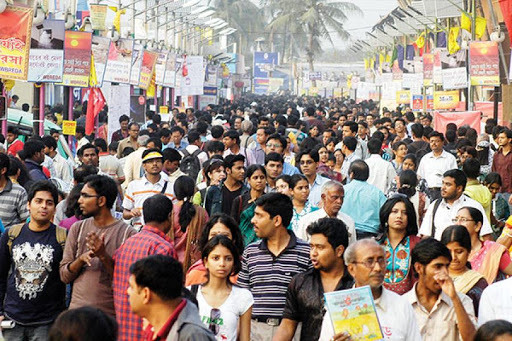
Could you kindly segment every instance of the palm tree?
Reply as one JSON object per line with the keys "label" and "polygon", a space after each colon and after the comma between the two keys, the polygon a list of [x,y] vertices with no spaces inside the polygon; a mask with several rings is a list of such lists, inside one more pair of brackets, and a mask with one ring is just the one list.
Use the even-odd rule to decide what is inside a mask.
{"label": "palm tree", "polygon": [[315,56],[322,52],[321,45],[321,39],[327,39],[334,47],[333,38],[334,33],[344,40],[348,39],[351,35],[344,29],[344,24],[348,19],[348,15],[362,15],[362,12],[358,6],[349,2],[338,1],[334,2],[327,0],[285,0],[275,1],[269,1],[269,4],[280,8],[276,16],[268,26],[269,29],[280,30],[289,29],[294,38],[294,42],[299,44],[305,51],[310,71],[314,71],[314,64]]}
{"label": "palm tree", "polygon": [[234,34],[239,44],[239,51],[243,53],[249,52],[249,43],[253,41],[260,30],[265,27],[266,23],[263,18],[261,10],[250,0],[209,0],[208,4],[212,6],[216,11],[216,16],[226,21],[233,28],[238,29]]}

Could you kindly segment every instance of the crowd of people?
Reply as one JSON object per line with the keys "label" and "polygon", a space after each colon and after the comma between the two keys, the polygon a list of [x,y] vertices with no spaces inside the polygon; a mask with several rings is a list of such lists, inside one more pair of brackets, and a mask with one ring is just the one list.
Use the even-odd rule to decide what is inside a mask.
{"label": "crowd of people", "polygon": [[384,340],[501,340],[512,337],[512,278],[512,217],[512,130],[489,118],[479,133],[468,125],[432,127],[432,115],[412,112],[409,108],[386,109],[371,101],[304,97],[247,95],[237,100],[209,106],[202,110],[173,108],[170,122],[163,122],[160,115],[148,111],[145,122],[135,122],[125,115],[119,117],[120,129],[108,134],[106,123],[108,107],[101,113],[96,136],[87,136],[80,117],[71,148],[56,129],[46,136],[23,137],[14,126],[8,128],[7,137],[0,136],[0,316],[4,340],[242,340],[357,340],[365,334],[335,333],[323,294],[356,287],[370,287]]}

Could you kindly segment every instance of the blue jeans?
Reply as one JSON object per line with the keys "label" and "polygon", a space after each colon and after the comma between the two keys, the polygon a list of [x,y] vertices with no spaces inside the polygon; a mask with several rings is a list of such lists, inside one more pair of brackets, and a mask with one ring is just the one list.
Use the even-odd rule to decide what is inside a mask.
{"label": "blue jeans", "polygon": [[17,324],[14,328],[10,329],[3,329],[3,335],[6,341],[47,341],[49,329],[51,325],[50,324],[34,326],[24,326]]}

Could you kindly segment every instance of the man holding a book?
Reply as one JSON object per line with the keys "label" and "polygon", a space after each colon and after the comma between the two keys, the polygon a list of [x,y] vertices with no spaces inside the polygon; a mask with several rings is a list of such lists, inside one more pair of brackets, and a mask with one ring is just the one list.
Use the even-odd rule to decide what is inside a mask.
{"label": "man holding a book", "polygon": [[[339,219],[331,218],[323,218],[309,225],[307,232],[310,236],[310,257],[314,268],[294,276],[288,287],[286,295],[286,303],[282,321],[277,332],[274,336],[273,341],[288,341],[292,340],[296,331],[298,324],[302,323],[300,340],[328,340],[332,335],[332,324],[324,307],[323,293],[347,289],[353,287],[353,280],[347,270],[343,260],[343,254],[349,243],[349,237],[345,223]],[[341,340],[349,340],[349,334],[339,336]],[[331,334],[324,339],[324,334]]]}

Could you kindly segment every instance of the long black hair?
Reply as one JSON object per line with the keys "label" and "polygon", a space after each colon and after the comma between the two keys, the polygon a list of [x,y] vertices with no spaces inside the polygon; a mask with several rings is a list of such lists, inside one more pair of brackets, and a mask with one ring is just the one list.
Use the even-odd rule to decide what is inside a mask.
{"label": "long black hair", "polygon": [[[237,275],[241,268],[241,262],[240,255],[237,249],[231,240],[227,237],[223,235],[218,235],[211,239],[210,239],[203,249],[201,256],[205,264],[205,261],[208,257],[211,252],[219,245],[226,247],[231,253],[233,258],[233,266],[230,275]],[[230,283],[229,275],[226,279],[229,285]]]}
{"label": "long black hair", "polygon": [[183,200],[183,203],[179,213],[179,223],[181,227],[181,231],[184,232],[186,231],[188,226],[194,217],[196,213],[196,209],[192,202],[192,198],[194,194],[195,190],[195,181],[191,177],[187,176],[181,176],[175,181],[174,188],[175,193],[177,200]]}
{"label": "long black hair", "polygon": [[389,198],[383,205],[380,210],[379,215],[380,220],[379,233],[385,236],[388,234],[388,219],[395,205],[400,202],[404,203],[406,208],[407,218],[406,236],[417,235],[418,231],[418,227],[417,223],[416,214],[414,207],[410,200],[403,194],[398,194]]}

